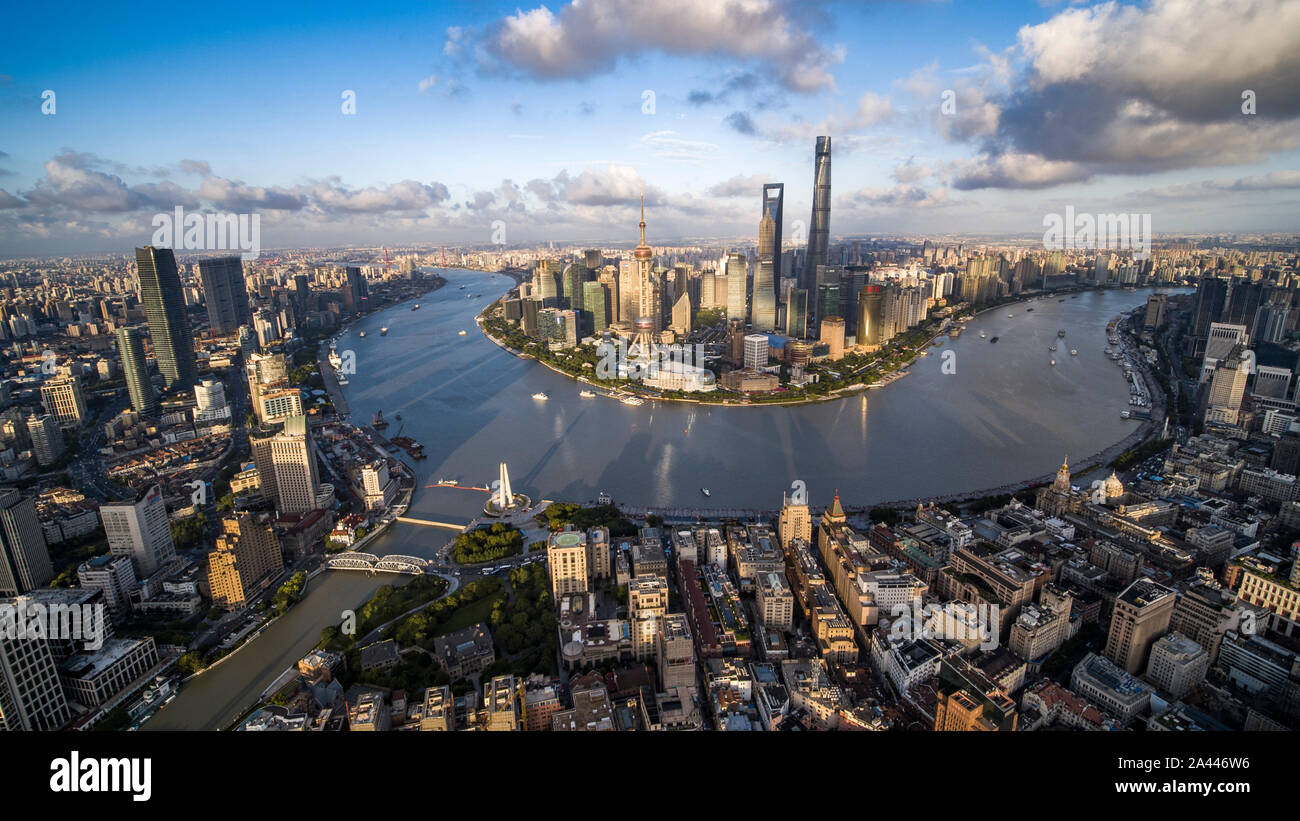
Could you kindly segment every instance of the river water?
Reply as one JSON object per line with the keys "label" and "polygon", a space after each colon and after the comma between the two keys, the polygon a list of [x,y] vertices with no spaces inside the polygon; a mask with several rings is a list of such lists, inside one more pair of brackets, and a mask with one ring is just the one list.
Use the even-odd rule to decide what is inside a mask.
{"label": "river water", "polygon": [[[582,399],[577,382],[500,349],[478,331],[473,317],[514,283],[505,275],[441,268],[448,285],[420,299],[419,311],[406,302],[356,323],[338,340],[338,351],[355,351],[357,372],[346,391],[354,422],[366,423],[381,409],[391,425],[385,434],[414,436],[429,457],[416,464],[419,481],[407,516],[461,524],[476,516],[486,498],[481,492],[429,486],[444,476],[468,485],[490,486],[501,461],[508,462],[513,489],[537,499],[594,500],[601,490],[628,504],[656,507],[776,508],[794,479],[805,482],[812,505],[824,505],[836,489],[850,506],[991,488],[1052,472],[1066,455],[1080,460],[1128,436],[1139,423],[1119,417],[1130,406],[1122,370],[1103,355],[1106,322],[1146,300],[1150,290],[1092,292],[1007,306],[976,317],[958,339],[947,339],[894,384],[843,400],[796,407],[707,407],[655,401],[633,408],[604,397]],[[281,673],[317,642],[320,631],[395,577],[334,571],[313,581],[306,598],[250,645],[185,686],[177,698],[145,725],[146,729],[215,729],[231,722]],[[371,545],[372,552],[428,556],[450,539],[449,531],[400,523]],[[538,391],[549,395],[547,402],[531,398]]]}

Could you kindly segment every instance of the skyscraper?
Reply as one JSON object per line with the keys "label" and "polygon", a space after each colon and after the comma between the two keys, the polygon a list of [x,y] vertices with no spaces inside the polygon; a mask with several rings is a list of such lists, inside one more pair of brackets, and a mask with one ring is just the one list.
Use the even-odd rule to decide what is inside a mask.
{"label": "skyscraper", "polygon": [[744,256],[738,253],[732,253],[727,255],[725,266],[726,280],[726,311],[729,320],[737,320],[743,323],[747,320],[746,305],[747,277],[747,264]]}
{"label": "skyscraper", "polygon": [[1106,658],[1130,674],[1137,675],[1144,671],[1151,645],[1168,630],[1177,597],[1174,591],[1148,579],[1142,578],[1134,582],[1116,599],[1104,654]]}
{"label": "skyscraper", "polygon": [[82,391],[80,376],[66,376],[47,380],[41,386],[40,392],[43,405],[48,414],[54,416],[61,426],[72,428],[80,427],[86,414],[86,406]]}
{"label": "skyscraper", "polygon": [[321,491],[314,446],[308,431],[306,417],[296,416],[285,420],[284,431],[271,439],[270,454],[275,475],[279,511],[283,513],[303,513],[316,509],[317,497]]}
{"label": "skyscraper", "polygon": [[197,265],[207,310],[210,328],[215,334],[224,335],[234,333],[239,326],[250,323],[250,312],[241,259],[238,255],[202,260]]}
{"label": "skyscraper", "polygon": [[[0,631],[0,731],[54,731],[65,725],[72,717],[59,677],[55,659],[48,641],[6,637],[6,631]],[[25,599],[18,599],[13,606],[29,607]]]}
{"label": "skyscraper", "polygon": [[27,426],[32,445],[32,451],[41,466],[50,466],[61,457],[65,449],[65,441],[57,421],[51,414],[35,415],[27,419]]}
{"label": "skyscraper", "polygon": [[170,563],[176,555],[170,528],[170,522],[160,487],[156,484],[144,488],[134,500],[105,504],[100,507],[100,513],[111,554],[130,556],[137,579],[146,579]]}
{"label": "skyscraper", "polygon": [[883,321],[883,297],[881,285],[864,285],[859,292],[857,309],[858,313],[856,343],[858,347],[873,347],[883,343],[881,328]]}
{"label": "skyscraper", "polygon": [[46,584],[54,575],[41,524],[37,516],[34,499],[25,497],[16,489],[0,490],[0,595],[9,596],[19,595]]}
{"label": "skyscraper", "polygon": [[605,285],[597,281],[583,282],[583,309],[591,333],[600,334],[609,326],[610,322],[608,305],[609,301]]}
{"label": "skyscraper", "polygon": [[223,533],[215,542],[215,550],[209,554],[208,580],[214,605],[234,610],[245,605],[249,597],[264,589],[276,576],[283,567],[283,560],[280,544],[271,527],[248,513],[238,513],[224,518],[222,522]]}
{"label": "skyscraper", "polygon": [[150,416],[156,415],[159,410],[158,399],[153,385],[149,377],[142,338],[137,328],[126,327],[117,330],[117,342],[127,387],[133,409],[141,415]]}
{"label": "skyscraper", "polygon": [[368,283],[359,266],[345,266],[345,283],[343,291],[344,299],[344,312],[349,313],[355,313],[364,310],[368,296]]}
{"label": "skyscraper", "polygon": [[795,288],[790,290],[787,300],[787,305],[785,319],[785,334],[795,339],[802,339],[807,337],[808,294],[807,290]]}
{"label": "skyscraper", "polygon": [[813,197],[808,242],[808,257],[805,270],[806,274],[805,285],[811,289],[823,283],[824,274],[819,272],[819,266],[828,266],[829,228],[831,201],[831,137],[819,136],[816,140]]}
{"label": "skyscraper", "polygon": [[775,330],[776,320],[776,301],[773,278],[773,260],[769,258],[760,258],[757,263],[754,279],[751,322],[756,330],[769,331]]}
{"label": "skyscraper", "polygon": [[752,321],[756,328],[774,331],[776,322],[776,297],[781,277],[783,202],[784,185],[780,182],[763,185],[762,194],[762,210],[759,229],[758,258],[755,273],[752,306]]}
{"label": "skyscraper", "polygon": [[136,249],[140,294],[160,372],[163,376],[165,390],[189,391],[197,380],[193,341],[174,255],[171,249],[147,246]]}

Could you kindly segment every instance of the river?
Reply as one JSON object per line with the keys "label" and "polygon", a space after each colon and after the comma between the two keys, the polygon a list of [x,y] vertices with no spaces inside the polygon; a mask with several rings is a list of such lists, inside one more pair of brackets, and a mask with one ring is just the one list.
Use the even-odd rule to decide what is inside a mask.
{"label": "river", "polygon": [[[1122,370],[1104,356],[1106,322],[1145,301],[1150,289],[1097,291],[1006,306],[976,317],[958,339],[948,339],[912,366],[910,375],[886,387],[838,401],[793,407],[706,407],[658,401],[633,408],[603,397],[582,399],[579,384],[538,364],[512,356],[481,335],[473,318],[514,283],[505,275],[439,268],[449,284],[421,298],[419,311],[406,302],[353,324],[337,343],[338,351],[355,351],[356,373],[345,390],[354,421],[364,423],[381,409],[391,425],[385,434],[412,436],[424,444],[428,459],[417,463],[417,487],[407,516],[465,523],[479,512],[486,495],[465,489],[423,487],[445,477],[471,485],[490,486],[500,461],[508,462],[513,488],[536,499],[590,501],[603,491],[628,504],[658,507],[776,508],[794,479],[804,481],[813,505],[824,505],[835,490],[850,505],[985,489],[1052,472],[1067,454],[1077,459],[1096,453],[1125,437],[1140,423],[1119,417],[1130,406]],[[236,655],[187,684],[175,700],[145,725],[145,729],[215,729],[230,723],[282,672],[318,641],[320,631],[395,577],[333,571],[313,581],[304,600]],[[371,546],[372,552],[428,556],[451,537],[448,531],[399,523]],[[531,398],[538,391],[549,395],[547,402]]]}

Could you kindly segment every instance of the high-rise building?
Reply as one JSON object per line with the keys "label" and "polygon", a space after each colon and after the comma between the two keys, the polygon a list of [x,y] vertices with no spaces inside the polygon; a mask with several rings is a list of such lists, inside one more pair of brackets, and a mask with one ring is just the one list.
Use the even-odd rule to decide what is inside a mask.
{"label": "high-rise building", "polygon": [[273,582],[283,568],[283,558],[279,542],[268,522],[260,520],[252,514],[244,512],[225,517],[222,522],[223,533],[216,539],[215,548],[208,556],[208,579],[214,605],[228,609],[236,609],[245,605],[248,600]]}
{"label": "high-rise building", "polygon": [[159,408],[158,397],[149,376],[143,341],[138,329],[133,327],[124,327],[117,330],[117,345],[132,408],[139,414],[145,416],[157,415]]}
{"label": "high-rise building", "polygon": [[156,483],[143,489],[134,500],[102,504],[100,512],[111,555],[130,556],[137,579],[149,578],[176,558],[174,542],[170,530],[170,522],[160,487]]}
{"label": "high-rise building", "polygon": [[567,529],[550,535],[548,542],[547,559],[551,579],[552,595],[557,598],[572,593],[586,593],[590,588],[590,577],[588,563],[588,549],[585,535],[581,531]]}
{"label": "high-rise building", "polygon": [[361,312],[365,309],[368,296],[368,283],[359,266],[345,266],[345,279],[343,291],[344,303],[343,308],[345,313],[350,314]]}
{"label": "high-rise building", "polygon": [[789,291],[786,307],[785,322],[785,334],[793,339],[805,339],[808,335],[808,291],[800,288],[794,288]]}
{"label": "high-rise building", "polygon": [[793,623],[793,595],[788,583],[783,574],[775,572],[758,573],[755,579],[755,603],[761,622],[765,627],[789,630]]}
{"label": "high-rise building", "polygon": [[1106,658],[1130,674],[1139,675],[1145,668],[1151,645],[1167,631],[1177,598],[1173,590],[1144,578],[1134,582],[1116,598],[1104,654]]}
{"label": "high-rise building", "polygon": [[27,427],[32,446],[33,453],[39,465],[45,467],[53,464],[63,455],[65,448],[65,442],[58,422],[51,414],[31,416],[27,421]]}
{"label": "high-rise building", "polygon": [[726,296],[726,312],[729,320],[738,320],[744,323],[747,317],[746,308],[747,276],[747,265],[744,255],[737,253],[729,253],[726,258],[725,266]]}
{"label": "high-rise building", "polygon": [[80,427],[86,415],[86,406],[79,376],[65,376],[47,380],[41,386],[40,392],[42,403],[48,414],[53,415],[61,427],[72,428]]}
{"label": "high-rise building", "polygon": [[782,238],[784,183],[766,183],[762,189],[762,216],[760,224],[758,259],[771,259],[773,263],[773,283],[779,283],[784,273],[782,266],[783,242]]}
{"label": "high-rise building", "polygon": [[1014,731],[1019,723],[1015,703],[1001,688],[977,667],[959,657],[941,661],[935,725],[935,731]]}
{"label": "high-rise building", "polygon": [[251,317],[241,258],[237,255],[200,260],[197,265],[198,272],[204,295],[210,328],[213,333],[223,335],[234,333],[240,325],[250,324]]}
{"label": "high-rise building", "polygon": [[37,516],[34,499],[25,497],[16,489],[0,489],[0,596],[16,596],[40,587],[48,582],[54,574],[40,522]]}
{"label": "high-rise building", "polygon": [[873,348],[880,345],[885,341],[882,337],[882,328],[884,317],[884,304],[881,285],[864,285],[859,292],[857,309],[858,313],[856,335],[856,346],[864,348]]}
{"label": "high-rise building", "polygon": [[1144,327],[1149,329],[1158,328],[1163,324],[1167,303],[1167,295],[1163,293],[1157,293],[1149,295],[1144,321]]}
{"label": "high-rise building", "polygon": [[760,258],[755,269],[753,296],[751,302],[752,310],[751,323],[756,330],[769,331],[776,330],[776,299],[773,278],[773,260]]}
{"label": "high-rise building", "polygon": [[271,442],[280,431],[279,425],[260,425],[248,433],[251,454],[258,473],[260,492],[263,498],[278,500],[278,492],[275,469],[271,454]]}
{"label": "high-rise building", "polygon": [[98,589],[103,592],[105,604],[111,616],[116,620],[127,617],[130,611],[130,596],[138,583],[130,557],[123,555],[115,556],[111,554],[93,557],[78,566],[77,575],[79,585],[84,588]]}
{"label": "high-rise building", "polygon": [[670,329],[683,338],[692,332],[692,308],[688,291],[683,291],[672,307]]}
{"label": "high-rise building", "polygon": [[680,694],[696,687],[696,669],[693,644],[687,616],[679,613],[665,615],[657,638],[658,642],[657,655],[660,692],[666,692],[676,689]]}
{"label": "high-rise building", "polygon": [[787,549],[792,539],[801,539],[806,542],[812,542],[812,529],[810,509],[805,498],[801,501],[792,500],[788,495],[783,494],[783,503],[778,521],[778,536],[780,544],[783,549]]}
{"label": "high-rise building", "polygon": [[1235,351],[1227,357],[1217,362],[1210,380],[1205,418],[1205,422],[1222,422],[1235,425],[1238,420],[1239,413],[1249,375],[1249,362],[1239,351]]}
{"label": "high-rise building", "polygon": [[825,283],[823,268],[828,265],[830,211],[831,207],[831,136],[818,136],[816,140],[813,195],[804,285],[810,289]]}
{"label": "high-rise building", "polygon": [[767,336],[763,334],[749,334],[744,337],[744,367],[748,370],[757,370],[767,366],[769,355],[769,341]]}
{"label": "high-rise building", "polygon": [[843,318],[838,316],[828,316],[821,320],[821,330],[820,341],[829,346],[828,358],[832,361],[836,361],[844,357],[845,331],[845,323]]}
{"label": "high-rise building", "polygon": [[605,285],[598,281],[583,282],[583,307],[590,333],[597,335],[601,334],[611,323],[609,312],[609,299]]}
{"label": "high-rise building", "polygon": [[[8,631],[0,630],[0,731],[55,731],[68,723],[72,717],[60,680],[55,659],[48,641],[6,636]],[[27,607],[25,599],[20,598],[6,604]]]}
{"label": "high-rise building", "polygon": [[159,370],[163,377],[165,390],[189,391],[197,380],[193,342],[181,284],[172,249],[145,246],[136,250],[136,255],[141,301],[143,305]]}
{"label": "high-rise building", "polygon": [[1146,678],[1163,692],[1175,699],[1180,699],[1204,679],[1209,668],[1209,655],[1196,641],[1176,632],[1171,632],[1152,643]]}
{"label": "high-rise building", "polygon": [[301,416],[286,418],[282,432],[271,438],[270,445],[270,454],[275,477],[278,510],[282,513],[304,513],[317,508],[317,501],[321,491],[314,444],[309,434],[307,418]]}
{"label": "high-rise building", "polygon": [[631,625],[634,658],[641,660],[653,658],[656,651],[657,637],[662,628],[662,622],[667,612],[668,600],[667,582],[662,576],[655,574],[642,574],[634,577],[628,585],[628,614]]}

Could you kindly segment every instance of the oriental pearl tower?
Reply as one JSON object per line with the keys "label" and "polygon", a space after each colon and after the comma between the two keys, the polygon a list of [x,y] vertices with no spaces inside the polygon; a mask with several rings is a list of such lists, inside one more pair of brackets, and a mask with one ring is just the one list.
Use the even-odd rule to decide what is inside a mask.
{"label": "oriental pearl tower", "polygon": [[641,193],[640,243],[634,250],[634,258],[637,269],[637,312],[634,322],[635,337],[629,352],[629,359],[634,356],[649,357],[653,349],[653,335],[658,330],[655,326],[654,291],[651,275],[653,255],[652,249],[646,244],[644,210],[644,193]]}

